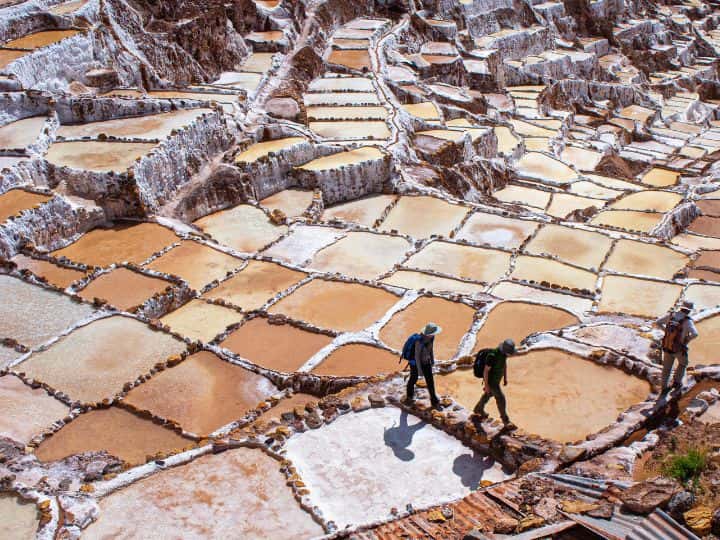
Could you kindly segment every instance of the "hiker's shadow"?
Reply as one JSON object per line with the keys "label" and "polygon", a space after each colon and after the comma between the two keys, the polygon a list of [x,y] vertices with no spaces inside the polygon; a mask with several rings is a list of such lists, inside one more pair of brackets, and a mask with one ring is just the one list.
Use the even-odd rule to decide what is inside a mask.
{"label": "hiker's shadow", "polygon": [[486,471],[492,468],[495,462],[491,457],[473,451],[473,454],[463,454],[457,457],[453,463],[453,471],[460,479],[462,484],[472,490],[478,489]]}
{"label": "hiker's shadow", "polygon": [[409,449],[415,433],[427,425],[424,421],[421,420],[412,426],[408,424],[408,413],[403,410],[400,415],[400,424],[384,430],[384,439],[385,445],[389,447],[397,458],[403,461],[411,461],[415,456],[414,452]]}

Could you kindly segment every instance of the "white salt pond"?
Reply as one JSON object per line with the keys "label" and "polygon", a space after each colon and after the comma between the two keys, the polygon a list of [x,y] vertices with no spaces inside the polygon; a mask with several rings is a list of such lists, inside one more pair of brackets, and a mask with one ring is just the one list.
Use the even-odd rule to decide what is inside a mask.
{"label": "white salt pond", "polygon": [[287,444],[288,457],[292,460],[299,474],[310,490],[312,502],[320,507],[327,519],[332,520],[340,527],[389,518],[391,508],[404,509],[408,503],[416,508],[441,503],[462,497],[477,489],[482,481],[498,482],[508,478],[496,462],[463,446],[459,441],[415,417],[393,407],[387,407],[342,416],[330,425],[292,437]]}

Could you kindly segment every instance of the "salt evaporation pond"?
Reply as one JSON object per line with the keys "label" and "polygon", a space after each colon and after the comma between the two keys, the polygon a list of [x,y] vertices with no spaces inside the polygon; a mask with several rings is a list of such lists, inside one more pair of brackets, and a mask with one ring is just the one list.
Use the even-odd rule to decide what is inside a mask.
{"label": "salt evaporation pond", "polygon": [[287,232],[287,227],[274,225],[263,211],[253,206],[247,205],[240,205],[233,208],[214,213],[197,220],[193,223],[204,232],[209,234],[220,243],[240,252],[255,252],[265,247]]}
{"label": "salt evaporation pond", "polygon": [[413,416],[393,407],[387,407],[342,416],[329,425],[294,436],[287,442],[287,453],[310,490],[313,503],[320,507],[327,519],[334,521],[340,528],[390,518],[391,508],[404,508],[408,503],[417,508],[463,497],[479,487],[482,481],[497,482],[508,478],[497,463],[490,458],[471,450],[454,438]]}
{"label": "salt evaporation pond", "polygon": [[104,299],[111,305],[121,310],[126,311],[141,305],[151,297],[161,293],[167,288],[173,286],[171,282],[139,273],[122,267],[112,270],[95,278],[84,288],[78,292],[79,296],[91,302],[95,298]]}
{"label": "salt evaporation pond", "polygon": [[356,223],[369,227],[373,227],[375,222],[380,218],[384,210],[398,198],[393,195],[377,195],[336,205],[325,209],[322,215],[322,220],[325,221],[336,219],[352,223]]}
{"label": "salt evaporation pond", "polygon": [[169,326],[172,331],[190,339],[208,342],[222,332],[229,326],[242,321],[244,315],[233,309],[208,303],[199,299],[194,299],[179,308],[171,312],[160,319],[163,324]]}
{"label": "salt evaporation pond", "polygon": [[57,134],[66,138],[96,137],[102,134],[114,137],[149,139],[163,139],[169,136],[173,130],[181,129],[193,122],[203,114],[212,113],[212,109],[187,109],[145,116],[120,118],[103,121],[72,125],[64,125],[59,128]]}
{"label": "salt evaporation pond", "polygon": [[0,495],[0,537],[15,540],[35,540],[39,524],[37,507],[31,502],[26,502],[10,495]]}
{"label": "salt evaporation pond", "polygon": [[26,191],[21,189],[12,189],[0,195],[0,223],[10,218],[17,215],[23,211],[34,208],[50,200],[51,196]]}
{"label": "salt evaporation pond", "polygon": [[70,142],[56,142],[51,145],[45,156],[48,162],[59,167],[65,167],[102,173],[113,172],[124,172],[131,168],[138,159],[146,155],[155,147],[155,143],[92,141],[74,141]]}
{"label": "salt evaporation pond", "polygon": [[21,254],[13,257],[12,261],[17,265],[19,269],[26,269],[38,276],[45,278],[51,284],[64,289],[74,282],[83,278],[86,274],[82,271],[70,268],[62,267],[45,260],[39,259],[35,259]]}
{"label": "salt evaporation pond", "polygon": [[43,116],[37,116],[26,118],[0,126],[0,149],[24,149],[34,143],[38,138],[47,121],[47,117]]}
{"label": "salt evaporation pond", "polygon": [[398,360],[398,356],[384,349],[360,343],[351,343],[340,347],[336,349],[316,367],[311,370],[315,375],[339,376],[371,376],[390,373],[398,371],[404,367]]}

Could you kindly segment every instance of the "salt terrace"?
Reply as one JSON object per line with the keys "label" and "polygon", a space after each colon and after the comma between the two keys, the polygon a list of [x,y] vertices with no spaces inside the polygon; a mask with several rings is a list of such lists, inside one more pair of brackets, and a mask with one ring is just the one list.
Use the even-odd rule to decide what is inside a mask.
{"label": "salt terrace", "polygon": [[[720,396],[720,197],[720,12],[715,1],[569,3],[497,0],[422,3],[264,0],[182,3],[0,0],[0,538],[465,538],[510,538],[616,538],[621,527],[640,527],[627,538],[692,538],[720,532],[718,519],[703,524],[677,510],[641,521],[617,504],[664,434],[698,415]],[[681,390],[659,399],[662,316],[690,300],[700,337],[690,345],[690,368]],[[504,428],[492,401],[487,419],[471,414],[484,389],[472,369],[474,355],[510,337],[519,352],[508,360],[507,410],[517,429]],[[422,378],[414,401],[405,401],[407,363],[399,359],[406,339],[430,321],[443,328],[434,341],[435,381],[441,404],[433,409]],[[599,504],[588,493],[618,479]],[[652,529],[661,518],[673,536]]]}

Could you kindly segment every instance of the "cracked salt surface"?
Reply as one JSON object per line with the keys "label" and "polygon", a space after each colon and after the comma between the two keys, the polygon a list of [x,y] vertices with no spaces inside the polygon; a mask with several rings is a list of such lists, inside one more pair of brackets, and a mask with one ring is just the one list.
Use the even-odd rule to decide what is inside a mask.
{"label": "cracked salt surface", "polygon": [[325,518],[333,521],[340,527],[389,518],[391,507],[403,511],[408,503],[417,508],[444,502],[464,496],[477,489],[482,481],[498,482],[508,478],[499,465],[490,458],[474,452],[452,437],[415,417],[393,407],[387,407],[341,416],[330,425],[292,437],[287,444],[287,453],[310,490],[313,503],[319,506]]}

